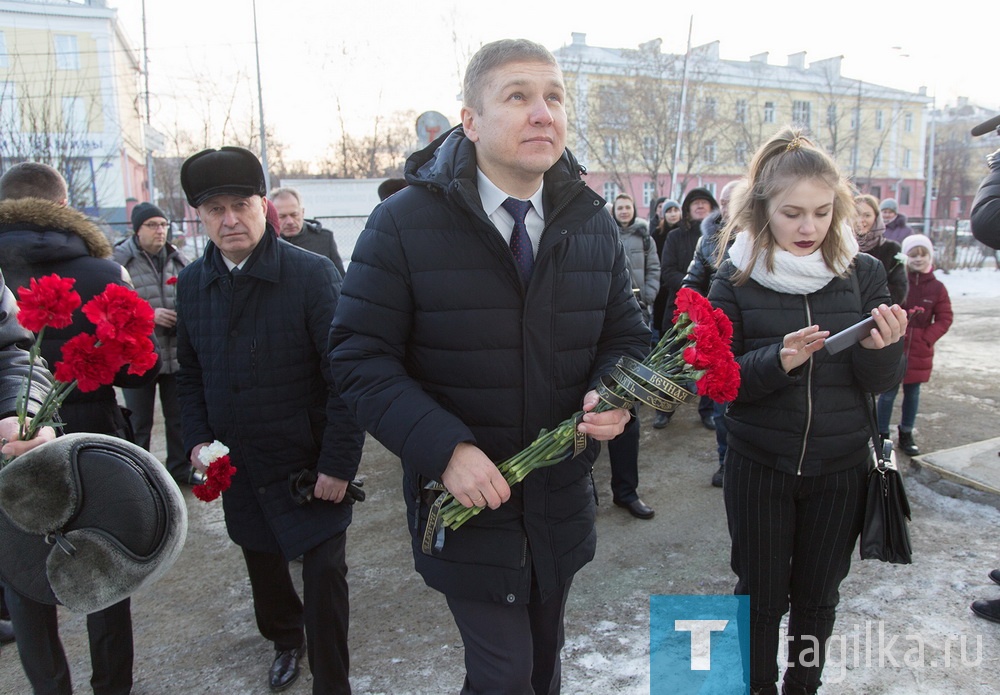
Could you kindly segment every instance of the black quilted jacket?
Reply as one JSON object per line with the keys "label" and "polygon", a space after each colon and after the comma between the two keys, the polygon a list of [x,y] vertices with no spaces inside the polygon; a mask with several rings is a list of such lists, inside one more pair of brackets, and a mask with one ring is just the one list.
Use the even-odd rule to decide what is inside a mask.
{"label": "black quilted jacket", "polygon": [[781,366],[779,355],[784,335],[813,324],[835,333],[857,322],[879,304],[891,304],[882,263],[867,254],[857,254],[852,272],[857,272],[859,294],[851,278],[834,278],[824,288],[807,295],[779,293],[750,280],[739,288],[731,283],[734,266],[729,259],[722,264],[708,295],[713,304],[722,308],[733,323],[733,351],[742,373],[738,397],[729,406],[726,416],[729,447],[760,463],[791,474],[816,475],[841,471],[866,461],[871,430],[866,402],[869,392],[878,393],[897,386],[903,376],[903,340],[881,350],[869,350],[856,345],[832,356],[820,349],[806,364],[787,374]]}
{"label": "black quilted jacket", "polygon": [[348,527],[352,506],[316,500],[298,507],[289,493],[289,475],[306,467],[349,481],[358,469],[364,437],[333,387],[326,352],[328,334],[341,283],[332,261],[279,240],[269,228],[237,277],[231,278],[214,244],[181,272],[177,286],[179,393],[186,451],[198,444],[218,440],[230,448],[232,464],[238,469],[223,499],[227,527],[234,543],[261,552],[283,552],[289,560]]}
{"label": "black quilted jacket", "polygon": [[476,184],[475,148],[458,127],[409,159],[405,170],[410,185],[374,209],[354,251],[332,333],[334,371],[344,397],[364,427],[403,460],[405,497],[417,569],[429,585],[449,595],[513,603],[528,601],[532,565],[544,596],[592,559],[596,543],[594,493],[590,473],[598,448],[595,444],[577,458],[532,473],[497,511],[487,510],[458,530],[447,532],[443,550],[430,556],[419,545],[427,513],[419,492],[424,484],[441,476],[457,443],[474,442],[498,464],[526,446],[545,428],[551,428],[580,409],[584,395],[623,353],[639,357],[648,350],[649,334],[633,296],[624,251],[603,200],[580,181],[578,163],[567,153],[545,175],[545,225],[529,286],[522,285],[509,247],[483,210]]}

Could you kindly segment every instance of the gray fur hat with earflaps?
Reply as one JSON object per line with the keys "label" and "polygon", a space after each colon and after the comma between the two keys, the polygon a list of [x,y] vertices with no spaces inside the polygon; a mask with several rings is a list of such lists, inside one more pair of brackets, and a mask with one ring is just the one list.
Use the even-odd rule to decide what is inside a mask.
{"label": "gray fur hat with earflaps", "polygon": [[182,493],[160,462],[147,451],[124,440],[105,435],[82,433],[60,437],[20,456],[0,471],[0,576],[2,582],[22,595],[44,604],[61,604],[78,613],[91,613],[114,604],[157,580],[171,567],[183,547],[187,531],[187,511]]}

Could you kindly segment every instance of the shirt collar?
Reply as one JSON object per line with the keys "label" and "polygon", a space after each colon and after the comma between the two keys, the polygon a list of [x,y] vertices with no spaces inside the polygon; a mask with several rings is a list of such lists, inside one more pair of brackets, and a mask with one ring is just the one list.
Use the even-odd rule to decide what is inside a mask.
{"label": "shirt collar", "polygon": [[[492,216],[507,198],[511,196],[500,189],[477,167],[477,181],[479,193],[484,210],[487,216]],[[544,182],[529,199],[536,214],[544,221],[543,194]]]}

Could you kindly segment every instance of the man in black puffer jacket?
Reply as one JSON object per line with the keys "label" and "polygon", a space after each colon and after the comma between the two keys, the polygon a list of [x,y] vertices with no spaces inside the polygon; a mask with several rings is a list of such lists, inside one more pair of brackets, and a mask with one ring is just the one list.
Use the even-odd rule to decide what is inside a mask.
{"label": "man in black puffer jacket", "polygon": [[[598,399],[592,389],[623,354],[641,358],[649,348],[649,334],[633,296],[624,250],[603,200],[580,181],[580,166],[565,148],[564,82],[554,58],[543,46],[522,40],[503,40],[484,46],[468,64],[463,95],[463,123],[409,158],[405,171],[410,185],[374,209],[354,251],[331,336],[334,373],[343,396],[364,427],[403,460],[405,500],[416,568],[428,585],[444,593],[466,645],[466,693],[559,693],[564,606],[574,574],[593,558],[596,544],[594,491],[591,473],[598,446],[594,441],[579,456],[533,472],[511,490],[495,465],[522,450],[544,429],[551,429],[582,408],[587,412],[578,430],[603,441],[620,435],[629,417],[626,410],[591,413]],[[432,483],[441,482],[463,505],[489,508],[423,551]]]}

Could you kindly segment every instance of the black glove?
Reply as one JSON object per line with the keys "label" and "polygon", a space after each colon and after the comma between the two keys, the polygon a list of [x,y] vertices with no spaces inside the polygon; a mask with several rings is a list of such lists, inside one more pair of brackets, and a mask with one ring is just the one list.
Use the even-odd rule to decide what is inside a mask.
{"label": "black glove", "polygon": [[[294,501],[300,505],[310,502],[313,498],[313,492],[318,476],[315,469],[304,469],[298,472],[290,474],[289,480],[290,484],[290,493]],[[343,503],[352,504],[366,500],[366,492],[362,489],[363,481],[349,481]]]}

